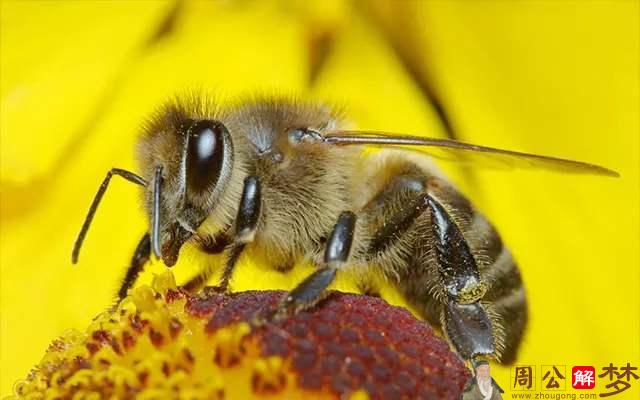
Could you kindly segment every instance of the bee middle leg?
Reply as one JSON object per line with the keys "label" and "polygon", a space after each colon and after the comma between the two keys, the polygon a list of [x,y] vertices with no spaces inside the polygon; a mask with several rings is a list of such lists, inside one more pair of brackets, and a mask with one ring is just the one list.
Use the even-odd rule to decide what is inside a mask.
{"label": "bee middle leg", "polygon": [[347,262],[351,251],[357,218],[353,212],[347,211],[340,214],[336,224],[334,226],[327,242],[324,255],[324,266],[315,271],[291,291],[287,295],[268,318],[280,318],[295,313],[313,306],[322,300],[325,290],[331,283],[334,279],[340,266]]}

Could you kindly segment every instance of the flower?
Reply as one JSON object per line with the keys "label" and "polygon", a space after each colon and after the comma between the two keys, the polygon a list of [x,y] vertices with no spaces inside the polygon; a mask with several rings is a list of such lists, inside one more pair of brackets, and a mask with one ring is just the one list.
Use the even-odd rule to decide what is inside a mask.
{"label": "flower", "polygon": [[[257,91],[296,92],[345,104],[350,117],[359,128],[443,135],[442,125],[425,95],[425,89],[435,93],[447,111],[457,136],[470,142],[587,160],[619,170],[623,178],[618,180],[521,171],[459,170],[457,165],[443,165],[463,190],[494,223],[519,263],[528,292],[531,319],[518,362],[525,365],[589,363],[597,366],[640,359],[638,316],[640,312],[639,181],[638,2],[554,2],[454,1],[288,2],[278,0],[255,2],[89,2],[2,2],[0,32],[1,141],[0,314],[0,393],[11,394],[11,385],[35,364],[51,339],[70,327],[80,328],[111,301],[128,259],[148,223],[139,209],[136,189],[114,181],[89,235],[78,268],[69,266],[70,248],[94,191],[109,167],[133,168],[133,147],[140,122],[168,96],[194,86],[214,89],[223,99]],[[311,271],[303,265],[285,276],[244,258],[233,280],[233,290],[291,288]],[[216,261],[196,254],[185,254],[174,270],[179,283],[203,265]],[[395,289],[384,285],[381,295],[393,304],[408,306]],[[163,267],[154,263],[140,281],[148,284]],[[509,368],[491,368],[498,382],[509,381]],[[333,288],[355,292],[356,286],[345,276]]]}
{"label": "flower", "polygon": [[458,399],[471,374],[457,355],[451,352],[446,342],[434,335],[429,325],[414,318],[409,312],[374,297],[334,293],[312,310],[300,312],[288,318],[271,321],[264,318],[287,293],[276,291],[247,291],[231,295],[219,294],[210,288],[199,294],[192,296],[178,288],[171,272],[165,272],[155,278],[152,287],[145,285],[137,288],[111,311],[97,317],[84,334],[71,330],[52,343],[45,356],[25,380],[18,382],[15,388],[18,398],[35,399],[46,398],[243,399],[274,395],[280,398],[338,398],[363,399],[418,398]]}

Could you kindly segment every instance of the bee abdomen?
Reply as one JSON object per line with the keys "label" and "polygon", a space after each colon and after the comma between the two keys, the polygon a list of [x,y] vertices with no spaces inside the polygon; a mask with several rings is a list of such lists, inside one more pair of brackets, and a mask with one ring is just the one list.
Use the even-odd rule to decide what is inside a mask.
{"label": "bee abdomen", "polygon": [[519,270],[508,249],[505,246],[493,264],[487,267],[482,277],[488,283],[488,289],[483,299],[495,313],[494,324],[499,328],[496,333],[501,363],[511,363],[515,360],[517,349],[523,335],[527,320],[527,307],[525,291]]}

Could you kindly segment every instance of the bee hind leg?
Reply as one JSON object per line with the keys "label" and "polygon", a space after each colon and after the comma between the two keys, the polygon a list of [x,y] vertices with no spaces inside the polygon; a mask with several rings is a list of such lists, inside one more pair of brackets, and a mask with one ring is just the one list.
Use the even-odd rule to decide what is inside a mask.
{"label": "bee hind leg", "polygon": [[431,229],[434,241],[435,257],[445,297],[441,320],[446,334],[460,355],[467,360],[479,355],[491,355],[495,354],[494,339],[494,333],[491,321],[484,307],[480,302],[487,290],[486,284],[481,280],[476,261],[461,231],[442,204],[433,196],[427,195],[426,200],[431,216]]}
{"label": "bee hind leg", "polygon": [[[368,251],[377,258],[382,257],[403,237],[407,235],[414,238],[417,247],[426,246],[433,257],[424,257],[422,261],[412,266],[414,270],[408,274],[424,274],[421,270],[432,270],[440,304],[438,318],[449,340],[458,353],[465,359],[469,360],[478,355],[493,355],[495,351],[495,336],[491,320],[484,307],[480,302],[487,290],[487,285],[481,278],[476,261],[464,236],[454,220],[438,198],[442,190],[438,178],[427,179],[410,170],[392,180],[388,190],[374,199],[375,206],[371,211],[377,219],[385,220],[373,234]],[[426,296],[426,288],[418,289],[419,296]],[[420,264],[423,262],[429,262],[433,268]],[[410,275],[405,279],[412,279]]]}

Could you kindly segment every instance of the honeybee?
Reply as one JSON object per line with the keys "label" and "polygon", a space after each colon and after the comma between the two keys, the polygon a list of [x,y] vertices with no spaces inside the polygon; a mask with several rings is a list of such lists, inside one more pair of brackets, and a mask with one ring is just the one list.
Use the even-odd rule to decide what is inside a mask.
{"label": "honeybee", "polygon": [[[225,253],[225,262],[218,289],[226,291],[239,256],[247,249],[260,252],[270,266],[284,271],[303,259],[313,262],[318,268],[286,296],[271,317],[284,316],[314,305],[341,270],[374,268],[382,272],[430,322],[440,325],[444,334],[460,356],[467,360],[488,356],[503,362],[513,362],[527,321],[527,303],[519,269],[493,226],[422,153],[415,152],[416,146],[444,150],[459,158],[480,153],[516,166],[523,164],[566,172],[616,176],[617,172],[587,163],[468,144],[452,140],[346,130],[341,115],[325,105],[275,98],[253,99],[224,108],[198,96],[168,102],[145,124],[137,146],[140,174],[116,168],[109,170],[95,197],[74,246],[71,262],[76,263],[84,237],[111,179],[115,174],[142,187],[143,200],[150,219],[150,231],[140,240],[118,295],[123,299],[152,253],[170,267],[176,263],[181,249],[187,242],[209,253]],[[207,269],[184,286],[193,291],[208,281],[212,270]],[[382,148],[380,152],[363,152],[366,145]]]}

